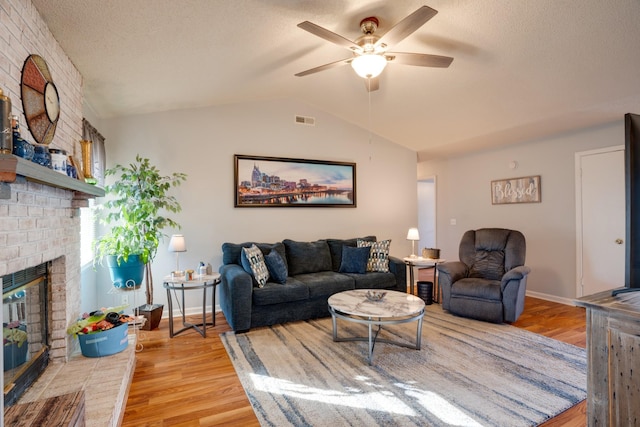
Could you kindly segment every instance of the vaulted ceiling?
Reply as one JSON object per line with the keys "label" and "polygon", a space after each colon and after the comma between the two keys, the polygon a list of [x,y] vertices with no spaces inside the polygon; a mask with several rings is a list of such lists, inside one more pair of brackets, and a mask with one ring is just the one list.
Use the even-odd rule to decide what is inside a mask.
{"label": "vaulted ceiling", "polygon": [[[316,0],[59,0],[32,0],[51,31],[83,76],[86,101],[100,118],[278,98],[293,98],[333,114],[418,152],[422,159],[521,142],[561,132],[622,120],[624,113],[640,111],[640,0],[438,0],[416,1]],[[391,63],[381,74],[379,91],[367,93],[363,80],[347,65],[303,77],[293,76],[298,72],[350,56],[348,51],[298,28],[296,24],[307,20],[354,41],[360,35],[359,22],[368,15],[379,18],[379,35],[424,4],[438,10],[438,14],[396,46],[394,51],[427,53],[455,57],[449,68],[426,68]]]}

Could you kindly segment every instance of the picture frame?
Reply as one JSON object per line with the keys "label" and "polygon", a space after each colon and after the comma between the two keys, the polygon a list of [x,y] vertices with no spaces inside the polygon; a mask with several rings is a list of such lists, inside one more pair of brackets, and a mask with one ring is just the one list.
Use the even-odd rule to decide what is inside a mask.
{"label": "picture frame", "polygon": [[356,208],[356,164],[349,162],[243,155],[235,154],[234,159],[234,207],[329,207]]}
{"label": "picture frame", "polygon": [[492,205],[505,204],[528,203],[537,203],[541,202],[541,178],[539,174],[533,176],[529,176],[495,180],[491,181],[491,197]]}

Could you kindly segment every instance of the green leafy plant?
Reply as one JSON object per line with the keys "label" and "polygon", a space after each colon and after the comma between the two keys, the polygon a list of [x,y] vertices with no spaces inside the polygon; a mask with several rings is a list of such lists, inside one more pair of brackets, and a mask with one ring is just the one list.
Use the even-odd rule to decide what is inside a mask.
{"label": "green leafy plant", "polygon": [[177,213],[181,211],[181,207],[174,196],[168,194],[171,188],[179,185],[186,180],[186,173],[174,173],[170,175],[162,175],[158,169],[150,163],[149,159],[137,155],[134,162],[127,166],[117,165],[105,171],[105,176],[115,175],[116,179],[113,184],[105,186],[107,200],[100,208],[102,212],[102,222],[111,226],[109,232],[97,240],[95,246],[95,261],[101,263],[106,255],[116,256],[118,264],[122,261],[126,262],[131,255],[138,255],[145,266],[145,286],[147,304],[153,304],[153,279],[151,271],[151,264],[156,255],[159,244],[164,236],[163,231],[167,227],[180,228],[179,224],[169,217],[165,216],[166,212]]}

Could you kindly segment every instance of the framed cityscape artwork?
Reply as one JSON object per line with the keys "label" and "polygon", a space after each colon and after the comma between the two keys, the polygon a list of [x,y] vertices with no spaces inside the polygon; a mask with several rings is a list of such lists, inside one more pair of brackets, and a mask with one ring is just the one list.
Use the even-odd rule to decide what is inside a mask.
{"label": "framed cityscape artwork", "polygon": [[536,176],[532,176],[504,179],[491,181],[491,194],[492,204],[536,203],[541,202],[540,174]]}
{"label": "framed cityscape artwork", "polygon": [[234,155],[234,207],[356,207],[356,163],[287,158],[241,155]]}

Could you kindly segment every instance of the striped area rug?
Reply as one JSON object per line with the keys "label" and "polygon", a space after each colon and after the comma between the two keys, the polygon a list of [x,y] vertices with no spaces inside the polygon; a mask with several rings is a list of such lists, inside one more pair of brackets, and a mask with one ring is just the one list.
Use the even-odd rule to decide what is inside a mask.
{"label": "striped area rug", "polygon": [[[435,304],[428,306],[423,325],[421,351],[380,343],[375,346],[372,367],[367,364],[367,344],[363,342],[333,342],[330,318],[259,328],[243,334],[225,333],[220,336],[262,426],[512,426],[528,426],[540,424],[586,398],[586,350],[504,324],[498,325],[451,316]],[[416,324],[410,323],[385,327],[379,337],[415,342]],[[339,336],[367,334],[364,326],[338,320]]]}

